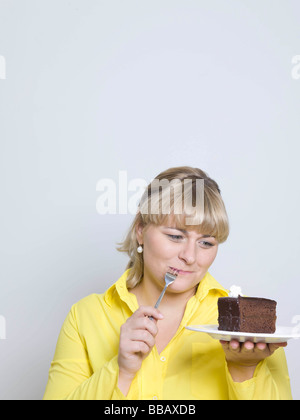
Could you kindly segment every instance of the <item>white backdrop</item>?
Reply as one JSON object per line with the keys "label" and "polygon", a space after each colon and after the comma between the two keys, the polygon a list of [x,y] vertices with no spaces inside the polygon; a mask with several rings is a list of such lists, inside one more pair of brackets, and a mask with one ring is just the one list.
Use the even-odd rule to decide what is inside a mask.
{"label": "white backdrop", "polygon": [[[300,4],[298,0],[129,0],[0,0],[0,256],[0,399],[42,399],[59,331],[71,305],[90,293],[103,293],[122,273],[128,259],[115,250],[116,243],[122,240],[132,219],[132,214],[99,215],[96,210],[97,182],[105,177],[113,180],[118,189],[119,171],[126,171],[128,182],[140,178],[149,182],[160,172],[172,166],[189,165],[203,169],[220,184],[230,219],[232,231],[227,242],[220,247],[219,255],[210,271],[223,286],[241,285],[245,294],[275,298],[278,302],[278,324],[291,326],[299,313],[300,274],[298,270],[300,229],[299,167],[300,45]],[[299,340],[288,345],[287,354],[294,398],[300,398]]]}

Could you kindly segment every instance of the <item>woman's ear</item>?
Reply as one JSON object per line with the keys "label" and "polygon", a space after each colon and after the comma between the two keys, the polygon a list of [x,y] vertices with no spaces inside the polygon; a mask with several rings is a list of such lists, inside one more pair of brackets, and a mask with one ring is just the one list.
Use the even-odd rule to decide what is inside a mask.
{"label": "woman's ear", "polygon": [[143,234],[144,226],[142,224],[138,224],[136,227],[136,235],[137,241],[141,246],[143,243]]}

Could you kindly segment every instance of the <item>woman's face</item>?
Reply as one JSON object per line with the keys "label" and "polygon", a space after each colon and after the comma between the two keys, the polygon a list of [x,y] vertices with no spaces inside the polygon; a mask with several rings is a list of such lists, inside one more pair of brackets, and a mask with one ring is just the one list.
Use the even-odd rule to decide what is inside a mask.
{"label": "woman's face", "polygon": [[202,279],[215,259],[218,249],[218,243],[214,237],[204,236],[189,227],[184,230],[178,228],[170,219],[161,226],[149,225],[144,228],[141,227],[137,228],[137,239],[140,244],[143,244],[144,270],[144,277],[151,280],[161,287],[164,285],[164,279],[166,272],[173,268],[180,270],[176,281],[167,289],[175,293],[182,293],[195,288]]}

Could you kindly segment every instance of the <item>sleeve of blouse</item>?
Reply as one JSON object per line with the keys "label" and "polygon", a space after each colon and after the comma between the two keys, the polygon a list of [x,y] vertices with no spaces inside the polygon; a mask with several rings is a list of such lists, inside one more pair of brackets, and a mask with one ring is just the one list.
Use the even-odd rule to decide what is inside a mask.
{"label": "sleeve of blouse", "polygon": [[[44,396],[44,400],[58,400],[62,399],[73,400],[119,400],[126,399],[118,387],[118,380],[119,370],[118,366],[117,355],[107,362],[98,370],[93,372],[90,365],[85,347],[79,334],[74,311],[73,306],[63,325],[59,336],[54,357],[50,367],[48,380]],[[133,383],[128,397],[133,398],[136,390]]]}
{"label": "sleeve of blouse", "polygon": [[226,373],[230,400],[291,400],[292,398],[290,383],[285,353],[283,348],[278,348],[272,356],[259,363],[255,371],[253,378],[249,380],[240,383],[234,382],[226,365]]}

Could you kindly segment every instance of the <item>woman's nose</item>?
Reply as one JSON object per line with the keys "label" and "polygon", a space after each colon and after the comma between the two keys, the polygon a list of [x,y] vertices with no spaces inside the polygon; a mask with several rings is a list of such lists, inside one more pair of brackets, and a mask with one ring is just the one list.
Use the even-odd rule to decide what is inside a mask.
{"label": "woman's nose", "polygon": [[186,264],[190,265],[194,263],[196,259],[196,253],[195,244],[191,242],[188,241],[186,244],[184,244],[179,254],[179,258],[183,260]]}

